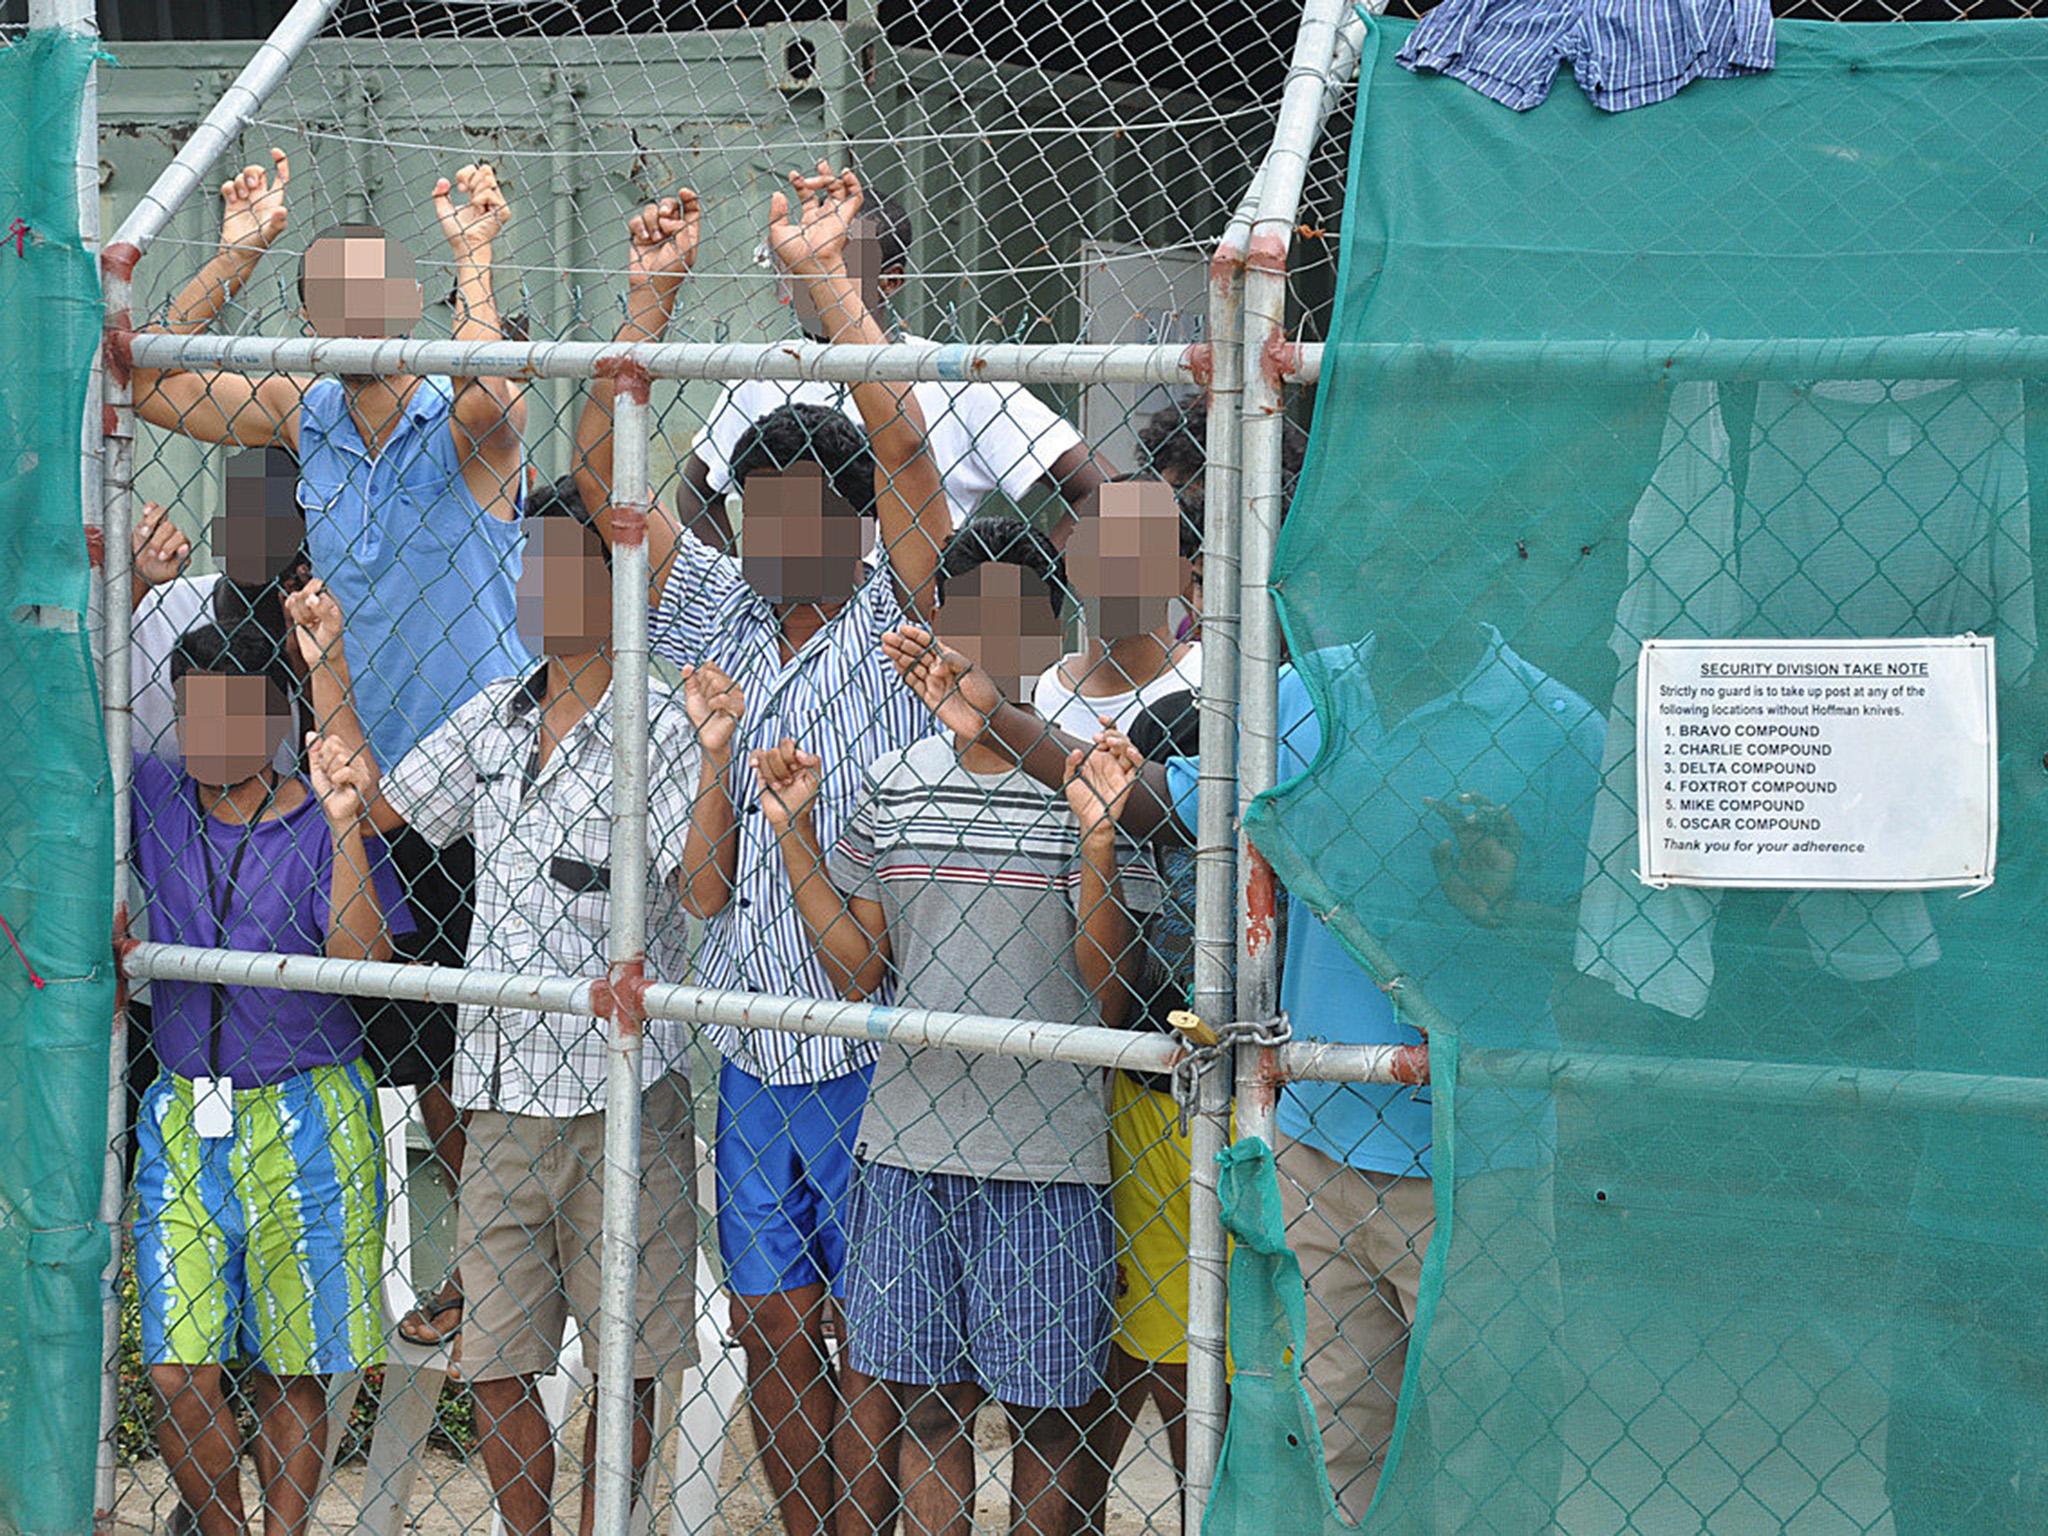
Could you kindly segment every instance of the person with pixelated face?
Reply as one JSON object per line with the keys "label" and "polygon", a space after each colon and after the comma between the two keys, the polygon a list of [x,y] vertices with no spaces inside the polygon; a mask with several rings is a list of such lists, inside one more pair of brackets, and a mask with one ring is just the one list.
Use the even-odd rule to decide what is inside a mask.
{"label": "person with pixelated face", "polygon": [[1037,712],[1072,735],[1090,739],[1105,717],[1124,727],[1146,704],[1200,685],[1201,559],[1199,509],[1188,512],[1165,481],[1132,476],[1105,484],[1092,500],[1065,553],[1065,570],[1086,614],[1087,644],[1031,680],[1028,695]]}
{"label": "person with pixelated face", "polygon": [[[1063,541],[1082,503],[1109,472],[1071,424],[1025,387],[1014,383],[925,381],[914,385],[954,526],[964,525],[997,492],[1022,505],[1048,491],[1064,505],[1054,540]],[[841,413],[858,426],[861,418],[848,385],[827,382],[750,380],[729,384],[712,407],[683,460],[677,511],[685,526],[716,547],[729,545],[733,533],[725,498],[740,485],[738,449],[754,423],[786,405],[815,405]],[[867,185],[862,209],[844,253],[849,276],[860,285],[863,304],[904,342],[923,339],[895,328],[888,306],[906,285],[913,232],[910,216],[900,202]],[[830,333],[804,282],[793,282],[766,246],[760,259],[775,272],[778,293],[804,337],[825,341]]]}
{"label": "person with pixelated face", "polygon": [[[358,707],[380,761],[392,763],[493,677],[524,669],[531,659],[518,638],[515,612],[525,411],[522,386],[509,378],[390,375],[340,378],[137,368],[134,383],[137,411],[151,424],[204,442],[289,448],[299,460],[298,490],[312,563],[349,613]],[[341,225],[317,234],[302,254],[297,286],[303,324],[316,335],[358,339],[408,336],[423,314],[421,286],[412,252],[380,227]],[[274,149],[272,170],[251,165],[224,183],[220,249],[173,300],[158,330],[203,330],[240,291],[287,226],[288,158]],[[450,253],[455,294],[454,339],[484,341],[503,336],[491,281],[495,243],[511,219],[511,204],[492,166],[474,163],[435,183],[430,200]],[[445,1005],[389,1001],[367,1006],[372,1057],[383,1081],[421,1088],[421,1109],[445,1168],[461,1166],[460,1130],[443,1088],[453,1046],[453,1010]],[[400,958],[459,965],[469,924],[474,852],[461,842],[437,854],[406,832],[392,843],[420,922]],[[449,1288],[404,1322],[409,1341],[442,1343],[459,1323],[459,1297]]]}
{"label": "person with pixelated face", "polygon": [[[1066,574],[1088,617],[1086,645],[1013,690],[1002,674],[986,667],[1007,696],[1027,697],[1042,719],[1077,740],[1090,742],[1105,723],[1122,730],[1169,700],[1191,701],[1201,682],[1201,506],[1199,488],[1183,498],[1164,480],[1135,475],[1102,486],[1065,552]],[[1109,1360],[1110,1407],[1093,1428],[1082,1507],[1099,1519],[1109,1476],[1146,1400],[1154,1401],[1166,1426],[1177,1470],[1185,1472],[1188,1187],[1191,1150],[1167,1081],[1148,1075],[1119,1071],[1111,1074],[1111,1204],[1119,1239],[1116,1328]],[[1180,934],[1192,925],[1192,859],[1176,846],[1159,850],[1160,868],[1189,878],[1169,881],[1163,907],[1185,907],[1148,918],[1145,930]],[[1170,1028],[1164,1014],[1189,1002],[1156,984],[1140,999],[1143,1021],[1154,1028]],[[1191,702],[1181,717],[1192,722]]]}
{"label": "person with pixelated face", "polygon": [[[707,921],[693,979],[705,987],[823,998],[839,996],[794,908],[774,830],[759,812],[752,754],[795,735],[831,753],[814,814],[824,836],[836,836],[856,797],[865,763],[930,734],[933,722],[876,648],[883,632],[932,608],[935,570],[951,525],[918,394],[909,386],[871,381],[850,387],[861,424],[822,404],[781,404],[745,427],[732,456],[743,512],[738,556],[705,542],[658,505],[647,519],[652,648],[694,677],[709,666],[729,677],[738,730],[715,741],[707,732],[697,784],[686,904]],[[826,1323],[843,1276],[845,1197],[875,1053],[867,1043],[714,1027],[707,1034],[722,1054],[715,1137],[718,1234],[735,1333],[744,1347],[757,1444],[785,1527],[794,1536],[824,1532],[837,1494],[828,1442],[839,1409]],[[770,241],[778,263],[838,344],[879,345],[888,339],[846,257],[867,194],[854,174],[794,175],[770,205]],[[660,337],[695,254],[701,210],[688,189],[644,208],[632,220],[623,344]],[[611,531],[613,378],[594,382],[578,428],[577,486],[600,530]]]}
{"label": "person with pixelated face", "polygon": [[[146,503],[132,530],[130,663],[132,747],[171,764],[182,763],[176,732],[176,694],[168,670],[178,638],[209,621],[232,636],[253,627],[298,670],[302,665],[297,649],[286,645],[281,598],[307,579],[303,520],[296,503],[296,462],[282,447],[231,453],[224,466],[224,496],[208,528],[206,541],[220,570],[190,574],[191,540],[160,504]],[[128,1066],[127,1122],[131,1130],[143,1094],[156,1079],[158,1068],[151,1044],[152,988],[145,979],[131,986],[127,1006]],[[294,729],[281,740],[273,766],[285,778],[300,770],[303,735]],[[147,940],[147,917],[139,888],[130,895],[130,937]],[[136,1139],[123,1137],[131,1175]]]}
{"label": "person with pixelated face", "polygon": [[[297,465],[289,450],[275,446],[234,452],[225,460],[222,504],[208,524],[206,543],[219,570],[200,574],[188,573],[192,541],[161,505],[146,502],[131,535],[131,610],[133,741],[137,748],[169,761],[179,757],[174,731],[175,703],[167,666],[176,638],[209,618],[231,634],[245,624],[253,625],[281,646],[285,637],[281,599],[309,577],[304,518],[297,504]],[[298,754],[299,742],[286,741],[279,767],[288,773]],[[287,659],[296,667],[297,651],[287,648]]]}
{"label": "person with pixelated face", "polygon": [[[848,1237],[839,1462],[857,1527],[886,1530],[898,1508],[911,1529],[953,1529],[971,1517],[978,1473],[972,1425],[981,1404],[1000,1403],[1011,1425],[1013,1530],[1065,1530],[1081,1484],[1085,1426],[1099,1413],[1110,1330],[1111,1225],[1106,1200],[1106,1117],[1099,1072],[1067,1064],[885,1045],[858,1134]],[[780,828],[785,871],[799,911],[842,995],[917,1008],[1119,1027],[1128,1012],[1136,962],[1134,915],[1157,905],[1157,875],[1116,826],[1133,775],[1114,755],[1073,753],[1059,794],[1042,787],[973,735],[936,735],[869,763],[855,811],[828,845],[813,816],[824,761],[809,743],[792,737],[756,754],[763,815]],[[1015,685],[1058,646],[1062,600],[1055,551],[1027,529],[1001,542],[973,523],[950,543],[943,565],[939,630]]]}
{"label": "person with pixelated face", "polygon": [[[307,1531],[328,1435],[328,1378],[382,1361],[382,1147],[374,1079],[364,1063],[361,1025],[347,999],[329,994],[158,980],[155,984],[151,1042],[161,1066],[137,1113],[134,1238],[143,1356],[162,1411],[156,1439],[183,1503],[207,1532],[247,1526],[238,1470],[243,1440],[227,1392],[225,1367],[238,1359],[252,1367],[265,1528],[291,1536]],[[179,756],[175,763],[139,750],[134,759],[132,857],[154,938],[165,943],[382,962],[412,922],[367,816],[375,767],[337,740],[315,739],[304,778],[274,767],[293,720],[294,678],[271,635],[204,625],[179,638],[170,660]]]}
{"label": "person with pixelated face", "polygon": [[[472,969],[578,975],[607,968],[611,897],[612,680],[610,551],[586,521],[572,480],[543,490],[530,514],[518,600],[522,635],[544,661],[525,672],[493,681],[418,743],[385,777],[370,814],[381,831],[408,826],[434,846],[469,836],[479,851],[478,911],[465,961]],[[556,1365],[570,1312],[576,1314],[587,1367],[597,1367],[606,1034],[601,1021],[494,1004],[461,1005],[451,1094],[465,1120],[467,1149],[458,1195],[457,1263],[464,1310],[458,1356],[478,1405],[484,1462],[507,1531],[546,1531],[552,1502],[545,1457],[554,1437],[537,1385]],[[641,1247],[634,1369],[641,1471],[653,1439],[654,1383],[694,1360],[695,1228],[686,1027],[648,1020],[641,1156]],[[688,702],[657,684],[650,687],[647,911],[649,956],[655,970],[681,974],[685,943],[681,902],[700,740],[731,733],[737,715],[722,702],[716,668],[701,667],[687,684]],[[322,657],[312,679],[315,707],[338,737],[354,737],[343,615],[316,583],[293,607]],[[593,1493],[585,1484],[580,1529],[592,1530]]]}

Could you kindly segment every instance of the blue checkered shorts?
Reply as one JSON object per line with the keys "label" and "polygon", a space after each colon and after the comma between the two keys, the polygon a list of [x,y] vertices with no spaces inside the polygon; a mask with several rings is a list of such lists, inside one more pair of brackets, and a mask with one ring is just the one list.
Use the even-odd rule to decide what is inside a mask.
{"label": "blue checkered shorts", "polygon": [[848,1256],[845,1277],[846,1360],[853,1369],[883,1381],[925,1385],[974,1382],[1000,1403],[1026,1408],[1078,1407],[1100,1390],[1110,1345],[1113,1242],[1106,1192],[1092,1185],[984,1179],[858,1162],[848,1216]]}

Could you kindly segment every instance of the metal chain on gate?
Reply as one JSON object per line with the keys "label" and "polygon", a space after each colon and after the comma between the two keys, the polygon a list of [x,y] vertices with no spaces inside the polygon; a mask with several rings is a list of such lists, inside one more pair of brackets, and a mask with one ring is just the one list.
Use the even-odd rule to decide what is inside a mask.
{"label": "metal chain on gate", "polygon": [[1179,1134],[1188,1135],[1202,1075],[1211,1064],[1231,1053],[1237,1045],[1275,1047],[1287,1044],[1292,1038],[1291,1020],[1284,1010],[1264,1021],[1235,1021],[1214,1027],[1189,1010],[1175,1010],[1168,1019],[1194,1048],[1172,1067],[1172,1094],[1177,1106]]}

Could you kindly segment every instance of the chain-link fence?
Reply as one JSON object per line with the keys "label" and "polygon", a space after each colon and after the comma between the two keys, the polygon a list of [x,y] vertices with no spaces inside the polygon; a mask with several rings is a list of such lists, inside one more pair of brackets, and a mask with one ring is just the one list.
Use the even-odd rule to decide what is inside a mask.
{"label": "chain-link fence", "polygon": [[[746,19],[737,31],[509,6],[300,6],[189,165],[254,163],[211,207],[170,180],[114,261],[106,689],[134,699],[122,842],[136,868],[129,1043],[134,1138],[124,1455],[101,1499],[122,1524],[221,1519],[235,1466],[244,1508],[383,1530],[574,1520],[740,1530],[963,1520],[1024,1529],[1174,1528],[1183,1482],[1198,1509],[1214,1475],[1227,1364],[1213,1153],[1232,1135],[1277,1143],[1287,1236],[1307,1273],[1309,1380],[1343,1507],[1362,1512],[1390,1440],[1438,1202],[1421,1034],[1324,1049],[1247,1036],[1236,1081],[1170,1022],[1278,1016],[1284,948],[1297,1033],[1349,1041],[1374,979],[1425,1026],[1441,994],[1401,947],[1359,969],[1388,921],[1297,918],[1233,825],[1237,808],[1315,758],[1282,677],[1272,552],[1302,450],[1283,391],[1314,375],[1334,289],[1347,108],[1364,27],[1344,6],[1294,14],[967,7]],[[1483,1317],[1430,1381],[1525,1400],[1559,1277],[1476,1267],[1554,1247],[1553,1192],[1513,1158],[1461,1216],[1462,1305],[1513,1289],[1519,1328]],[[103,178],[139,173],[193,113],[178,53],[140,47]],[[1490,906],[1503,830],[1488,821],[1414,879]],[[1484,953],[1489,987],[1548,991],[1525,956]],[[1513,1064],[1490,1065],[1462,1111],[1493,1096],[1527,1121]],[[1591,842],[1595,828],[1516,821],[1527,850]],[[1470,1034],[1474,1001],[1452,997],[1445,1036]]]}
{"label": "chain-link fence", "polygon": [[[1236,430],[1203,407],[1209,246],[1271,137],[1293,20],[1162,34],[1119,14],[905,15],[685,34],[553,17],[300,7],[186,160],[193,171],[241,138],[211,231],[171,175],[115,246],[108,644],[134,680],[124,833],[135,870],[129,1072],[134,1147],[121,1439],[102,1497],[117,1523],[254,1518],[436,1528],[649,1518],[689,1530],[979,1521],[1040,1529],[1174,1526],[1212,1474],[1222,1406],[1222,1233],[1189,1182],[1228,1125],[1218,1048],[1192,1055],[1167,1016],[1195,1000],[1213,1028],[1230,1018],[1229,810],[1201,856],[1167,764],[1200,756],[1208,447]],[[1197,862],[1210,886],[1196,989]]]}

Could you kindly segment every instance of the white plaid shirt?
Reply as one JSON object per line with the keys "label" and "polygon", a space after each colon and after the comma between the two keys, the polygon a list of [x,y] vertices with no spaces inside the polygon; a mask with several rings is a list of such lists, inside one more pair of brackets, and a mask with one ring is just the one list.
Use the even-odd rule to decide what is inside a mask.
{"label": "white plaid shirt", "polygon": [[[661,604],[652,613],[653,650],[680,665],[712,660],[740,686],[746,703],[728,783],[740,829],[734,897],[707,925],[694,979],[704,987],[828,999],[842,996],[825,975],[794,902],[782,857],[759,805],[759,787],[748,754],[788,737],[823,760],[822,787],[813,812],[821,846],[832,847],[854,806],[868,763],[938,731],[933,715],[904,685],[880,648],[880,636],[905,621],[894,579],[886,565],[874,571],[849,602],[785,664],[780,656],[780,623],[772,606],[746,583],[738,561],[683,533]],[[875,1048],[863,1042],[712,1025],[706,1034],[730,1062],[764,1082],[784,1084],[826,1081],[873,1062]]]}
{"label": "white plaid shirt", "polygon": [[[468,833],[477,848],[476,913],[466,961],[473,968],[596,977],[607,972],[613,753],[609,689],[535,772],[546,664],[529,676],[491,682],[418,743],[385,778],[382,793],[408,824],[436,846]],[[457,1106],[564,1119],[603,1108],[607,1076],[606,1028],[600,1020],[482,1004],[462,1004],[459,1010],[452,1096]],[[695,734],[679,697],[657,686],[650,688],[648,946],[651,972],[678,974],[684,951],[683,917],[674,877],[682,859],[700,760]],[[650,1018],[646,1026],[646,1081],[685,1067],[686,1026]]]}

